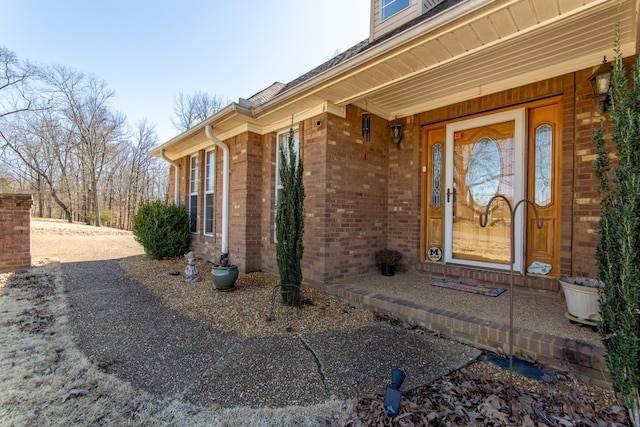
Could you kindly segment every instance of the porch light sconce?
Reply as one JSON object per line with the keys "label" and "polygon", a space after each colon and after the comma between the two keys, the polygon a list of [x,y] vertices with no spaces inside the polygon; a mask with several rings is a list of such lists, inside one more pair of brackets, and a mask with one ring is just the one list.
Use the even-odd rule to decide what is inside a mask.
{"label": "porch light sconce", "polygon": [[370,141],[371,123],[371,113],[366,111],[362,113],[362,137],[368,142]]}
{"label": "porch light sconce", "polygon": [[403,126],[401,122],[397,120],[397,115],[396,118],[392,123],[391,121],[390,127],[392,140],[398,147],[402,139],[402,134]]}
{"label": "porch light sconce", "polygon": [[602,63],[589,79],[592,88],[594,100],[596,101],[596,111],[602,115],[606,112],[608,105],[608,92],[609,92],[612,70],[606,60],[606,56],[605,56]]}

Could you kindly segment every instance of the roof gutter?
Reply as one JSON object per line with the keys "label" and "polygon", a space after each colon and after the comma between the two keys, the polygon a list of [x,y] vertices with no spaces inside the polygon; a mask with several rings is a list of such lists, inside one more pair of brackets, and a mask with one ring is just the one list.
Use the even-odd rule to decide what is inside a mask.
{"label": "roof gutter", "polygon": [[237,114],[241,114],[252,117],[252,109],[248,106],[233,102],[224,108],[215,113],[196,125],[157,147],[149,151],[148,154],[155,157],[161,156],[161,151],[172,148],[177,144],[200,133],[205,126],[209,125],[213,125],[217,123],[221,123]]}
{"label": "roof gutter", "polygon": [[165,149],[161,149],[161,152],[160,152],[162,159],[171,164],[174,168],[174,205],[177,206],[179,205],[179,178],[180,168],[179,164],[167,157],[165,153]]}
{"label": "roof gutter", "polygon": [[208,139],[212,141],[217,146],[221,148],[223,152],[223,183],[222,206],[222,222],[221,226],[222,230],[222,246],[221,250],[223,258],[227,258],[229,253],[228,246],[228,235],[229,227],[228,223],[229,201],[229,183],[230,173],[229,169],[230,159],[229,147],[212,134],[212,129],[210,125],[205,125],[205,133]]}

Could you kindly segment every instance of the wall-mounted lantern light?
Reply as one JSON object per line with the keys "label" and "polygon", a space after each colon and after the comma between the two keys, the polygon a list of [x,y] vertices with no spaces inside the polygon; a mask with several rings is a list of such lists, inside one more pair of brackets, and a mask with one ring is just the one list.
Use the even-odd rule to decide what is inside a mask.
{"label": "wall-mounted lantern light", "polygon": [[606,56],[605,56],[602,63],[589,79],[591,84],[594,98],[596,102],[596,111],[602,115],[606,112],[608,105],[608,92],[609,92],[612,70],[606,60]]}
{"label": "wall-mounted lantern light", "polygon": [[371,123],[371,113],[365,111],[365,112],[362,113],[362,136],[366,141],[370,141]]}
{"label": "wall-mounted lantern light", "polygon": [[396,118],[393,122],[391,122],[390,126],[392,141],[397,145],[399,145],[402,139],[402,134],[403,126],[401,122],[397,120],[397,115]]}

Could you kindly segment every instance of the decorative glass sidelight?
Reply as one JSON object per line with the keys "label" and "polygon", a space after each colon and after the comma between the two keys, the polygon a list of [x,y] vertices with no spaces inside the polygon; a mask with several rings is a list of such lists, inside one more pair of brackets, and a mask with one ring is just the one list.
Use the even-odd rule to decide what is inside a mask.
{"label": "decorative glass sidelight", "polygon": [[534,201],[536,205],[543,207],[547,206],[551,203],[552,167],[552,127],[546,123],[537,127],[535,131],[535,182]]}
{"label": "decorative glass sidelight", "polygon": [[442,144],[438,143],[433,145],[432,150],[432,175],[431,173],[432,181],[432,208],[441,208],[442,180],[443,180],[442,173]]}

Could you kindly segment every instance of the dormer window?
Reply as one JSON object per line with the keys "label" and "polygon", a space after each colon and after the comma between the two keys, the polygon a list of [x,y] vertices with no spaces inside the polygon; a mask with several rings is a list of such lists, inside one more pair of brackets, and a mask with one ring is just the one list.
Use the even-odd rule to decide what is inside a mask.
{"label": "dormer window", "polygon": [[388,18],[394,15],[402,10],[410,6],[410,0],[382,0],[381,7],[381,20],[383,21]]}

